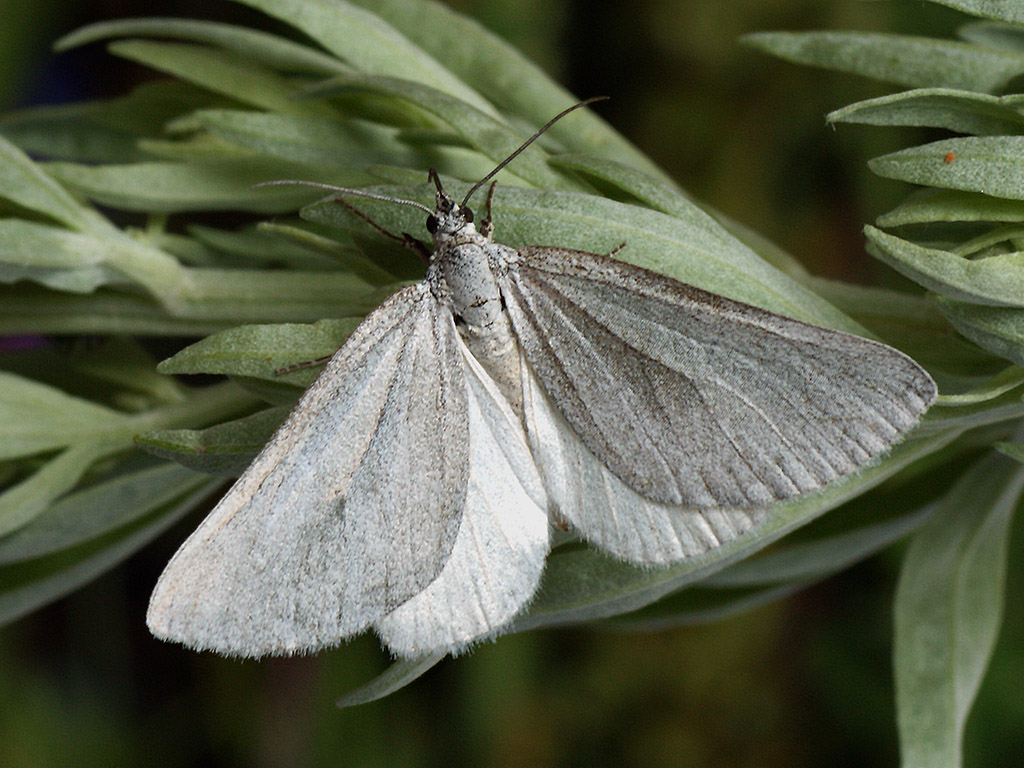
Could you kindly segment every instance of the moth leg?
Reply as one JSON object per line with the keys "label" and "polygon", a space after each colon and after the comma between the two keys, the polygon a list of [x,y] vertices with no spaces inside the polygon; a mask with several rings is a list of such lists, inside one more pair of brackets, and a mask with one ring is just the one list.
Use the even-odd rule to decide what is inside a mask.
{"label": "moth leg", "polygon": [[618,253],[622,251],[627,245],[627,241],[624,241],[611,250],[607,255],[610,258],[614,257]]}
{"label": "moth leg", "polygon": [[274,375],[282,375],[293,371],[316,366],[323,364],[330,360],[334,356],[332,355],[323,356],[312,360],[296,363],[273,370]]}
{"label": "moth leg", "polygon": [[494,229],[492,218],[492,202],[495,189],[497,182],[495,181],[490,185],[486,199],[485,206],[485,217],[480,223],[479,230],[480,234],[487,239],[491,239]]}
{"label": "moth leg", "polygon": [[429,264],[430,250],[424,243],[408,233],[404,233],[400,236],[390,232],[374,221],[367,215],[346,200],[339,197],[337,201],[354,214],[385,236],[401,244],[418,255],[425,264]]}

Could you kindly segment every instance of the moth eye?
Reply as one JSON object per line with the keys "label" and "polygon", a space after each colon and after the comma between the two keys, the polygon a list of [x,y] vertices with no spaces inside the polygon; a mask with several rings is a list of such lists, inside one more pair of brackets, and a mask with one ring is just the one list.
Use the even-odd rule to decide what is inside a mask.
{"label": "moth eye", "polygon": [[472,223],[474,220],[474,215],[472,210],[466,207],[462,207],[461,211],[463,218],[466,223]]}
{"label": "moth eye", "polygon": [[431,234],[435,234],[437,230],[438,226],[438,221],[436,217],[432,215],[429,215],[426,221],[426,228]]}

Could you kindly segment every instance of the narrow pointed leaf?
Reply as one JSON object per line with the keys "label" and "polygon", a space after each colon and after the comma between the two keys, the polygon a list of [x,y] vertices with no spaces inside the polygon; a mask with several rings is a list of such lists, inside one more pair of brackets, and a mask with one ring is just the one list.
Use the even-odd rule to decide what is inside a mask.
{"label": "narrow pointed leaf", "polygon": [[188,19],[147,18],[106,21],[89,25],[60,38],[53,46],[57,52],[105,39],[143,36],[185,40],[217,46],[234,52],[245,58],[260,62],[285,71],[296,71],[323,74],[332,74],[347,69],[338,60],[315,49],[265,32],[228,24]]}
{"label": "narrow pointed leaf", "polygon": [[340,709],[371,702],[385,697],[409,684],[440,662],[447,654],[433,654],[417,659],[395,661],[385,671],[368,683],[352,691],[337,699],[336,704]]}
{"label": "narrow pointed leaf", "polygon": [[[575,101],[576,97],[554,81],[551,77],[509,44],[474,20],[438,3],[427,3],[411,0],[355,0],[355,4],[366,8],[381,17],[437,59],[443,61],[451,71],[494,103],[538,127]],[[591,110],[579,111],[570,123],[556,123],[548,133],[571,150],[620,162],[674,187],[674,182],[659,168]]]}
{"label": "narrow pointed leaf", "polygon": [[290,405],[266,409],[247,417],[200,430],[164,430],[146,433],[136,438],[136,443],[145,450],[155,455],[175,462],[194,471],[232,477],[240,475],[269,440],[291,410]]}
{"label": "narrow pointed leaf", "polygon": [[878,218],[877,225],[883,227],[895,227],[910,224],[922,224],[938,222],[965,222],[982,221],[1011,222],[1024,221],[1024,201],[995,198],[979,193],[940,189],[926,189],[915,192],[896,208]]}
{"label": "narrow pointed leaf", "polygon": [[389,76],[418,82],[446,93],[492,115],[496,114],[486,99],[450,72],[445,66],[387,23],[379,16],[340,0],[236,0],[294,26],[354,67],[368,74]]}
{"label": "narrow pointed leaf", "polygon": [[94,212],[77,201],[56,181],[47,174],[23,152],[0,135],[0,196],[27,209],[46,215],[70,227],[83,231],[109,229],[109,225]]}
{"label": "narrow pointed leaf", "polygon": [[826,117],[829,122],[837,122],[892,126],[913,126],[942,128],[961,133],[983,136],[1024,132],[1024,113],[997,97],[979,93],[947,89],[917,89],[860,102],[833,112]]}
{"label": "narrow pointed leaf", "polygon": [[360,321],[357,317],[338,320],[325,320],[310,324],[291,324],[236,327],[207,337],[187,347],[161,363],[157,369],[163,374],[223,374],[263,378],[277,382],[293,382],[296,378],[290,373],[278,373],[279,369],[289,365],[306,363],[335,354]]}
{"label": "narrow pointed leaf", "polygon": [[961,477],[928,524],[915,535],[905,557],[896,593],[894,659],[898,721],[903,768],[955,768],[961,765],[962,733],[974,698],[991,655],[1002,616],[1007,549],[1011,519],[1024,487],[1024,467],[1008,458],[994,454],[982,460]]}
{"label": "narrow pointed leaf", "polygon": [[56,388],[13,374],[0,371],[0,459],[27,456],[63,447],[82,440],[99,437],[122,423],[124,417],[117,412],[83,399],[71,396]]}
{"label": "narrow pointed leaf", "polygon": [[990,196],[1015,200],[1024,200],[1024,136],[989,136],[985,137],[966,137],[943,140],[893,153],[871,160],[868,164],[872,171],[882,176],[931,187],[977,192]]}
{"label": "narrow pointed leaf", "polygon": [[931,290],[953,299],[995,306],[1024,307],[1024,253],[1013,253],[977,260],[968,260],[947,251],[922,247],[868,226],[865,233],[875,256],[906,276]]}
{"label": "narrow pointed leaf", "polygon": [[1024,309],[1018,308],[980,306],[937,296],[936,301],[951,324],[963,335],[985,349],[1019,365],[1024,365]]}
{"label": "narrow pointed leaf", "polygon": [[940,87],[992,93],[998,91],[1016,76],[1024,72],[1024,55],[985,48],[966,43],[900,35],[851,32],[811,32],[805,33],[778,32],[747,35],[743,38],[746,43],[786,60],[856,74],[909,87]]}
{"label": "narrow pointed leaf", "polygon": [[[3,490],[0,494],[0,537],[6,536],[28,524],[44,512],[54,500],[72,489],[98,459],[130,448],[130,440],[97,442],[90,441],[73,445],[45,463],[39,470],[17,484]],[[0,539],[0,544],[7,540]]]}

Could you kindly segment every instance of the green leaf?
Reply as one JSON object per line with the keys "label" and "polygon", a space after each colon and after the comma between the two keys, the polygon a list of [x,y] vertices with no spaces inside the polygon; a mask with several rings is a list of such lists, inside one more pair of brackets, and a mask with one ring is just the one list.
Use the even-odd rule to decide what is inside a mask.
{"label": "green leaf", "polygon": [[54,500],[70,490],[80,481],[90,467],[99,459],[130,448],[130,441],[109,440],[105,441],[89,441],[73,445],[45,463],[42,467],[26,479],[13,486],[4,489],[0,495],[0,537],[6,536],[28,524],[44,512]]}
{"label": "green leaf", "polygon": [[590,155],[572,154],[554,155],[548,162],[557,168],[580,172],[600,181],[614,190],[626,193],[630,197],[656,210],[681,218],[708,217],[708,214],[672,186],[643,172],[626,165]]}
{"label": "green leaf", "polygon": [[1024,307],[1024,253],[1013,253],[976,260],[968,260],[947,251],[922,247],[869,226],[864,229],[873,255],[924,287],[948,297],[973,303],[997,306]]}
{"label": "green leaf", "polygon": [[799,583],[788,583],[781,585],[757,588],[712,588],[699,585],[688,588],[634,612],[605,619],[600,626],[620,631],[648,633],[720,621],[790,596],[809,585]]}
{"label": "green leaf", "polygon": [[123,423],[124,416],[115,411],[80,398],[70,396],[58,389],[17,375],[0,371],[0,460],[31,455],[63,447],[85,440],[100,438]]}
{"label": "green leaf", "polygon": [[329,51],[365,73],[406,79],[437,89],[492,115],[497,114],[487,101],[409,39],[390,26],[379,16],[340,0],[236,0],[298,28]]}
{"label": "green leaf", "polygon": [[409,684],[440,662],[448,654],[438,653],[416,659],[395,661],[385,671],[368,683],[337,699],[336,704],[340,709],[371,702],[385,697]]}
{"label": "green leaf", "polygon": [[889,154],[869,161],[869,168],[879,175],[926,186],[982,193],[986,195],[1014,200],[1024,200],[1024,136],[989,136],[947,139]]}
{"label": "green leaf", "polygon": [[[180,518],[200,505],[221,481],[203,477],[204,483],[166,503],[153,508],[145,483],[141,482],[134,488],[138,504],[129,513],[136,521],[73,548],[21,563],[0,567],[0,625],[10,622],[82,586],[125,559],[164,531]],[[117,505],[124,500],[117,490],[109,487],[105,502],[94,505],[109,512],[126,509]],[[64,512],[55,516],[54,520],[66,516],[85,517],[71,514],[83,500],[76,495],[65,500]]]}
{"label": "green leaf", "polygon": [[844,530],[795,543],[785,543],[762,554],[742,561],[713,575],[702,582],[702,586],[720,588],[781,586],[793,582],[807,584],[823,579],[873,555],[917,529],[926,519],[930,510],[919,510],[896,516],[892,519]]}
{"label": "green leaf", "polygon": [[963,335],[985,349],[1019,365],[1024,365],[1024,309],[1000,307],[980,306],[937,296],[936,301],[951,324]]}
{"label": "green leaf", "polygon": [[1008,222],[1024,221],[1024,202],[991,197],[980,193],[951,190],[936,190],[926,189],[916,191],[896,208],[878,218],[877,225],[884,227],[894,227],[912,224],[923,224],[939,222],[962,222],[985,221]]}
{"label": "green leaf", "polygon": [[109,47],[111,53],[162,71],[211,91],[240,102],[272,111],[289,114],[330,115],[335,113],[329,107],[312,101],[295,99],[296,86],[269,68],[237,54],[200,45],[133,40],[112,43]]}
{"label": "green leaf", "polygon": [[[428,3],[415,0],[355,0],[356,4],[365,7],[381,17],[445,65],[460,78],[503,109],[522,118],[530,125],[538,127],[575,101],[575,97],[509,44],[474,20],[439,3]],[[569,121],[557,122],[546,134],[571,151],[606,158],[636,169],[672,187],[674,183],[665,173],[591,110],[581,110]]]}
{"label": "green leaf", "polygon": [[31,154],[51,159],[62,159],[88,163],[121,163],[142,159],[138,146],[139,139],[162,135],[166,123],[186,112],[211,106],[223,100],[188,84],[169,81],[143,83],[126,96],[113,99],[36,107],[0,115],[0,133]]}
{"label": "green leaf", "polygon": [[941,128],[962,133],[982,136],[1021,133],[1024,129],[1024,116],[1014,103],[994,96],[958,90],[934,88],[913,90],[863,101],[832,112],[826,118],[831,123],[839,122],[891,126],[915,126]]}
{"label": "green leaf", "polygon": [[1008,24],[997,22],[973,22],[960,26],[957,30],[957,36],[964,40],[984,47],[1004,49],[1017,52],[1024,51],[1024,31],[1015,24]]}
{"label": "green leaf", "polygon": [[238,26],[199,20],[156,18],[144,18],[107,21],[88,25],[61,38],[53,45],[57,52],[105,39],[127,37],[158,37],[185,40],[212,45],[231,51],[243,58],[259,62],[280,70],[326,75],[338,73],[347,69],[340,61],[313,48],[265,32]]}
{"label": "green leaf", "polygon": [[0,565],[7,565],[53,554],[76,546],[131,523],[160,507],[177,501],[197,490],[212,488],[210,479],[169,462],[112,476],[47,506],[45,512],[13,534],[0,538]]}
{"label": "green leaf", "polygon": [[260,449],[268,442],[290,411],[290,407],[272,407],[243,418],[199,430],[163,430],[142,434],[135,440],[138,445],[154,455],[174,461],[194,471],[225,476],[236,477],[242,473],[252,461]]}
{"label": "green leaf", "polygon": [[[978,377],[988,378],[999,364],[991,355],[956,334],[934,302],[928,298],[897,291],[810,277],[804,280],[809,288],[871,331],[880,339],[905,352],[931,371],[934,376],[953,378],[972,383]],[[949,387],[939,380],[940,391],[946,393]]]}
{"label": "green leaf", "polygon": [[363,180],[361,176],[346,176],[340,179],[337,173],[324,176],[304,166],[299,170],[280,161],[246,157],[185,163],[169,162],[141,162],[124,165],[92,166],[68,163],[50,163],[46,165],[48,172],[75,191],[102,204],[124,210],[148,213],[170,213],[200,210],[232,210],[262,213],[278,213],[292,210],[316,197],[307,189],[284,186],[252,189],[253,185],[287,175],[304,177],[308,180],[340,182]]}
{"label": "green leaf", "polygon": [[[466,102],[439,90],[411,81],[375,76],[346,75],[333,78],[309,90],[312,95],[332,95],[342,93],[368,93],[403,100],[420,108],[452,128],[495,163],[500,162],[519,149],[530,134],[510,128],[503,120]],[[569,177],[552,172],[540,147],[535,144],[524,151],[504,172],[537,187],[560,189],[577,189],[581,186]],[[571,122],[572,116],[564,118]]]}
{"label": "green leaf", "polygon": [[31,280],[51,288],[77,293],[89,293],[101,285],[125,282],[125,278],[106,264],[109,243],[104,239],[34,222],[16,219],[0,219],[0,282],[13,283],[23,280]]}
{"label": "green leaf", "polygon": [[896,594],[894,659],[898,721],[903,768],[953,768],[961,765],[961,748],[964,726],[992,650],[1001,620],[1009,528],[1024,485],[1024,468],[1017,462],[994,454],[979,461],[960,478],[929,522],[914,537],[904,559]]}
{"label": "green leaf", "polygon": [[286,115],[230,110],[205,110],[193,114],[191,119],[223,140],[266,156],[279,158],[291,162],[341,170],[347,167],[390,162],[416,167],[424,164],[426,155],[400,144],[396,138],[397,130],[363,121],[344,121],[336,118]]}
{"label": "green leaf", "polygon": [[929,0],[932,2],[962,11],[966,13],[998,20],[1013,22],[1024,22],[1024,10],[1017,3],[1004,0]]}
{"label": "green leaf", "polygon": [[338,350],[362,319],[348,318],[339,320],[325,320],[310,324],[292,324],[239,326],[207,337],[185,348],[160,364],[157,369],[163,374],[222,374],[262,378],[275,382],[287,383],[306,380],[308,376],[277,372],[283,367],[310,362],[332,355]]}
{"label": "green leaf", "polygon": [[900,35],[851,32],[776,32],[747,35],[742,39],[747,43],[785,60],[864,76],[904,86],[926,88],[938,87],[990,93],[999,91],[1013,78],[1024,72],[1024,54],[989,49],[966,43]]}
{"label": "green leaf", "polygon": [[80,204],[61,186],[18,148],[0,136],[0,196],[20,206],[45,215],[72,228],[82,231],[107,231],[112,227],[96,213]]}
{"label": "green leaf", "polygon": [[1023,464],[1024,464],[1024,444],[1018,443],[997,443],[994,447],[1003,454]]}

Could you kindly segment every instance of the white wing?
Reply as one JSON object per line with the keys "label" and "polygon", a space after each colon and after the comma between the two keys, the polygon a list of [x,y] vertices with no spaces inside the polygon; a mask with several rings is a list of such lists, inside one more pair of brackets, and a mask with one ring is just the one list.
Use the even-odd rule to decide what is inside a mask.
{"label": "white wing", "polygon": [[454,544],[466,498],[469,464],[466,385],[457,332],[449,311],[442,309],[424,284],[402,290],[369,315],[319,376],[273,439],[171,560],[155,588],[146,619],[152,632],[159,637],[231,655],[255,656],[307,651],[333,644],[362,630],[427,586],[441,572]]}
{"label": "white wing", "polygon": [[627,560],[649,563],[670,562],[731,541],[764,515],[768,504],[819,488],[877,459],[910,429],[937,394],[929,375],[899,351],[855,336],[815,327],[696,289],[648,271],[596,255],[560,249],[526,248],[498,281],[529,369],[524,375],[525,414],[532,447],[552,500],[585,538]]}
{"label": "white wing", "polygon": [[410,657],[440,650],[456,650],[503,627],[526,605],[536,591],[549,547],[549,526],[546,496],[521,424],[486,372],[464,347],[468,381],[470,466],[468,493],[461,526],[450,557],[439,577],[425,590],[374,624],[376,630],[393,654]]}

